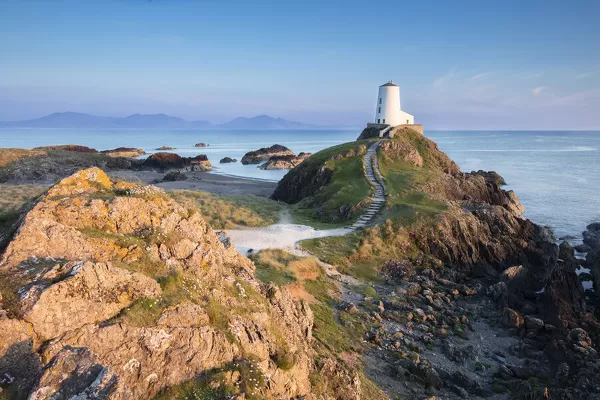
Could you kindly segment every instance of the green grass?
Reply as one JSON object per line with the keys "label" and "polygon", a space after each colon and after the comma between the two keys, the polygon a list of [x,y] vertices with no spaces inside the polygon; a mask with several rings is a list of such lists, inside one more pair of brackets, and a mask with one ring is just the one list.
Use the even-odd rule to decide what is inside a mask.
{"label": "green grass", "polygon": [[323,304],[315,304],[311,305],[314,316],[314,321],[313,336],[326,348],[334,354],[339,354],[339,352],[350,351],[358,352],[361,348],[361,343],[364,332],[360,327],[359,316],[349,314],[343,311],[339,312],[340,321],[344,321],[343,325],[337,322],[334,314],[334,310],[327,305]]}
{"label": "green grass", "polygon": [[[167,388],[154,397],[154,400],[221,400],[231,398],[237,398],[236,395],[244,394],[244,398],[248,400],[258,400],[263,399],[260,391],[265,389],[267,385],[267,379],[258,367],[258,359],[250,354],[245,358],[234,361],[223,366],[206,372],[187,382]],[[239,381],[234,384],[226,379],[226,375],[236,370],[239,374]]]}
{"label": "green grass", "polygon": [[[350,219],[359,215],[361,210],[365,209],[369,204],[363,200],[368,198],[372,191],[372,187],[364,175],[363,166],[363,156],[372,141],[362,140],[331,147],[314,154],[303,163],[302,171],[312,171],[316,173],[320,168],[324,167],[332,171],[331,182],[312,196],[304,199],[295,205],[292,209],[295,222],[318,227],[329,227],[347,224]],[[300,170],[292,170],[289,174],[296,174]]]}
{"label": "green grass", "polygon": [[241,196],[231,196],[217,195],[205,192],[185,190],[176,190],[169,193],[175,200],[188,207],[198,208],[203,218],[215,229],[231,229],[240,226],[247,226],[251,227],[271,225],[279,221],[281,206],[275,201],[261,197],[249,195]]}

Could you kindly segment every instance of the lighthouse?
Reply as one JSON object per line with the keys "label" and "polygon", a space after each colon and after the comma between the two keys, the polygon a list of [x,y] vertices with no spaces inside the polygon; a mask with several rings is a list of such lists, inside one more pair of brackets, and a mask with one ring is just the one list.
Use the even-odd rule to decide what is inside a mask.
{"label": "lighthouse", "polygon": [[400,90],[399,86],[390,81],[379,87],[376,109],[375,123],[393,126],[414,124],[414,116],[401,110],[400,95]]}

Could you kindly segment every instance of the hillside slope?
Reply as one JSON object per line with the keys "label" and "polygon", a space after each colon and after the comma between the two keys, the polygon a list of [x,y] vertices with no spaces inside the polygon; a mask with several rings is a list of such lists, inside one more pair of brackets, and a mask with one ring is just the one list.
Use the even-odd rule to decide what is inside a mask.
{"label": "hillside slope", "polygon": [[[550,230],[522,217],[523,207],[514,193],[502,189],[503,179],[497,173],[480,171],[464,174],[431,140],[409,129],[397,127],[393,139],[381,142],[378,154],[387,194],[385,207],[372,227],[346,236],[312,239],[300,243],[304,249],[357,280],[344,286],[345,301],[332,307],[333,314],[351,313],[362,316],[352,324],[366,326],[365,338],[374,346],[364,354],[365,373],[392,397],[417,398],[435,395],[449,399],[490,398],[501,392],[515,399],[572,398],[595,398],[600,392],[592,378],[600,369],[596,349],[600,325],[594,312],[595,296],[583,291],[577,272],[584,262],[575,258],[573,250],[567,243],[557,246]],[[280,183],[273,196],[289,202],[316,206],[316,216],[328,219],[322,212],[332,200],[344,197],[348,175],[358,181],[359,175],[329,167],[333,160],[342,159],[347,148],[359,148],[363,140],[327,149],[311,163],[304,163],[292,170]],[[369,191],[357,192],[351,204],[357,204]],[[339,219],[350,216],[338,213]]]}

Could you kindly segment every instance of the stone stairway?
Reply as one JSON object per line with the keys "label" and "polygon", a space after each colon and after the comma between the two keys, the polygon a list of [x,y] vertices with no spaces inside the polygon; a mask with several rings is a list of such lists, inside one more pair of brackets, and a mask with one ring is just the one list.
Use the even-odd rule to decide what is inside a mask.
{"label": "stone stairway", "polygon": [[348,229],[358,229],[367,225],[380,210],[385,202],[385,190],[382,181],[378,160],[377,150],[381,141],[378,141],[370,146],[364,157],[365,163],[365,176],[374,188],[375,192],[372,198],[372,202],[366,212],[359,217],[359,219]]}

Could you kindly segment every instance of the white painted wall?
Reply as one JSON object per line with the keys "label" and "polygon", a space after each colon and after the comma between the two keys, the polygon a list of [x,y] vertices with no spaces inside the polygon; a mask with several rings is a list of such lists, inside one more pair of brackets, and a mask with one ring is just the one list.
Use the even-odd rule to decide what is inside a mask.
{"label": "white painted wall", "polygon": [[401,110],[400,99],[400,88],[396,85],[383,85],[379,87],[377,101],[375,119],[374,123],[388,124],[394,126],[405,124],[413,124],[415,120],[413,116]]}

